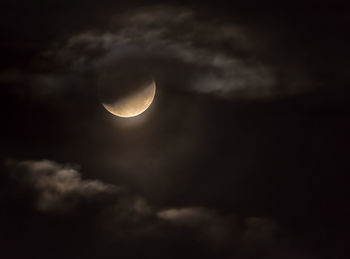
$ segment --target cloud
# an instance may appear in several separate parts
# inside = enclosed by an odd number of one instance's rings
[[[0,71],[0,83],[9,89],[9,93],[27,101],[31,99],[37,102],[40,101],[49,103],[58,98],[56,97],[67,97],[67,94],[72,93],[76,93],[83,94],[86,84],[84,77],[78,74],[73,74],[66,71],[61,73],[53,72],[49,73],[41,71],[30,71],[30,72],[18,69],[13,69],[9,70]]]
[[[284,246],[283,241],[281,237],[281,230],[278,224],[274,221],[268,218],[260,217],[249,217],[244,220],[244,230],[241,237],[242,243],[242,247],[248,250],[254,247],[254,253],[260,253],[266,251],[275,253],[280,252],[279,249]]]
[[[289,247],[290,240],[281,235],[282,231],[278,223],[270,218],[260,217],[246,217],[231,213],[223,213],[207,207],[200,206],[160,208],[152,205],[142,196],[133,194],[120,187],[104,183],[98,180],[91,180],[83,179],[78,167],[70,165],[63,165],[50,160],[9,161],[7,164],[11,171],[12,180],[23,185],[25,196],[34,192],[34,206],[39,212],[70,215],[75,212],[84,213],[84,206],[97,208],[97,213],[87,213],[85,223],[80,221],[76,224],[83,224],[84,228],[91,229],[91,224],[95,224],[96,230],[93,239],[100,251],[115,255],[119,252],[137,257],[140,255],[139,251],[131,251],[132,244],[136,243],[145,247],[161,244],[160,253],[165,255],[175,247],[190,246],[194,249],[198,246],[202,247],[202,252],[212,258],[225,254],[234,257],[238,255],[242,258],[249,258],[263,255],[267,255],[271,258],[313,258],[298,250]],[[180,250],[181,256],[186,251]],[[70,221],[75,222],[74,216]],[[119,245],[124,243],[125,247]]]
[[[63,47],[50,50],[47,54],[59,64],[68,64],[73,71],[93,71],[98,75],[106,71],[110,68],[123,70],[140,66],[144,68],[154,75],[157,82],[165,88],[175,87],[180,91],[189,91],[195,93],[208,94],[226,98],[259,98],[268,98],[298,93],[308,83],[297,68],[291,69],[289,65],[273,66],[260,57],[253,42],[257,41],[244,25],[238,25],[226,22],[221,22],[210,17],[202,17],[191,9],[177,8],[169,6],[157,6],[126,12],[122,15],[110,16],[111,26],[98,30],[81,32],[68,39]],[[116,82],[111,77],[111,81]]]
[[[111,207],[113,215],[114,214],[115,214],[114,218],[120,221],[138,221],[138,220],[148,216],[153,215],[154,211],[154,210],[151,205],[147,202],[147,200],[142,197],[138,196],[134,196],[129,194],[128,195],[123,197],[115,204]]]
[[[196,224],[200,223],[207,222],[215,218],[215,215],[210,211],[204,208],[198,207],[191,207],[189,208],[174,208],[158,211],[157,216],[161,219],[162,219],[181,224]]]
[[[8,167],[12,169],[11,174],[12,178],[17,182],[35,192],[35,205],[38,210],[44,212],[68,212],[86,203],[103,203],[110,195],[115,197],[106,204],[100,206],[101,217],[103,226],[109,226],[111,225],[118,226],[120,231],[121,226],[126,224],[128,233],[141,231],[133,227],[131,223],[136,225],[142,229],[148,229],[149,219],[153,218],[156,223],[153,227],[159,228],[164,223],[169,224],[181,228],[185,227],[189,231],[198,233],[213,243],[217,242],[231,236],[233,232],[239,229],[235,218],[230,215],[220,215],[214,210],[204,207],[172,207],[165,209],[157,208],[151,205],[144,197],[132,194],[124,189],[115,185],[107,184],[97,180],[91,180],[83,179],[78,167],[71,165],[65,165],[49,160],[28,160],[24,161],[12,161],[8,162]],[[245,223],[247,230],[244,235],[248,239],[265,235],[270,234],[269,227],[274,222],[265,221],[258,218],[247,219]]]
[[[265,218],[257,217],[251,217],[246,219],[245,218],[244,224],[246,228],[244,234],[244,239],[249,240],[265,240],[270,239],[275,237],[279,230],[279,228],[275,221]]]
[[[283,258],[294,259],[299,258],[308,259],[315,259],[316,257],[305,251],[296,245],[297,241],[290,234],[286,236],[286,230],[276,221],[266,217],[248,217],[243,219],[242,232],[239,245],[248,258],[264,257],[273,258]]]
[[[151,73],[160,88],[231,99],[256,99],[275,98],[300,93],[310,88],[313,83],[303,65],[292,57],[287,57],[278,64],[272,64],[266,57],[266,52],[275,55],[279,55],[272,46],[260,46],[257,42],[261,41],[260,36],[251,25],[237,24],[223,19],[219,19],[213,15],[204,15],[189,8],[183,8],[171,6],[160,5],[151,7],[128,10],[121,14],[117,13],[109,15],[106,19],[106,24],[94,29],[81,31],[53,44],[42,52],[40,60],[31,73],[23,71],[6,72],[0,76],[0,82],[15,84],[20,83],[24,96],[32,96],[43,99],[58,96],[69,93],[86,92],[86,88],[93,88],[102,83],[100,79],[106,74],[111,74],[109,79],[110,83],[115,85],[115,79],[111,71],[119,71],[133,70],[139,67]]]
[[[215,252],[229,254],[233,257],[246,258],[259,258],[262,256],[268,256],[268,258],[313,258],[312,256],[297,248],[290,245],[291,239],[285,236],[284,229],[273,219],[266,217],[247,217],[225,213],[221,216],[217,211],[204,207],[184,207],[180,208],[171,208],[158,211],[156,216],[161,220],[178,227],[186,227],[188,233],[192,233],[194,239],[208,244],[211,252]]]
[[[47,160],[36,161],[28,160],[29,161],[12,162],[12,167],[14,170],[11,175],[18,181],[26,186],[28,186],[36,192],[36,208],[41,211],[60,211],[64,212],[72,209],[77,206],[82,202],[92,202],[97,199],[97,200],[104,195],[108,195],[118,190],[116,186],[104,183],[97,180],[86,180],[82,179],[81,174],[78,170],[78,168],[68,165],[62,165],[53,161]]]
[[[221,245],[231,239],[235,235],[238,233],[234,233],[238,228],[234,217],[224,217],[219,215],[214,211],[204,207],[184,207],[182,208],[172,208],[161,210],[157,212],[157,217],[162,220],[169,223],[174,224],[178,226],[186,227],[193,231],[197,232],[200,238],[206,240],[210,244],[215,246],[221,244]]]

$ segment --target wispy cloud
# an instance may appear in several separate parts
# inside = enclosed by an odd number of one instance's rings
[[[50,160],[35,161],[29,160],[28,161],[14,162],[12,166],[13,169],[12,176],[18,181],[33,189],[36,193],[36,205],[38,210],[43,211],[65,211],[73,209],[76,206],[83,200],[90,200],[98,199],[99,196],[109,194],[114,192],[119,189],[115,185],[106,184],[97,180],[88,180],[82,179],[81,175],[77,168],[69,165],[62,165]]]
[[[104,29],[97,31],[87,31],[71,36],[63,47],[51,51],[51,56],[55,58],[56,62],[70,64],[71,69],[78,71],[91,69],[99,74],[111,65],[120,64],[120,69],[125,69],[125,62],[138,66],[146,67],[165,88],[174,85],[184,91],[190,91],[203,94],[211,94],[226,98],[269,98],[297,93],[308,83],[297,68],[293,70],[286,66],[275,67],[269,64],[256,54],[256,45],[252,43],[258,40],[246,32],[246,28],[242,25],[208,20],[202,18],[193,10],[162,6],[155,7],[129,12],[119,16],[115,16],[110,19],[111,24],[108,30]],[[280,77],[280,70],[288,80]]]

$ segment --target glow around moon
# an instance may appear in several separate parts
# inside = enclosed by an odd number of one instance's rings
[[[153,81],[142,89],[131,95],[118,100],[111,104],[103,103],[104,108],[108,111],[114,115],[125,118],[130,117],[134,117],[142,113],[147,110],[152,103],[154,99],[156,90],[156,85],[154,81]]]

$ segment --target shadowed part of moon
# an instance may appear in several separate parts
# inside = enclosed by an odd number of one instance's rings
[[[106,110],[115,115],[121,117],[134,117],[144,112],[151,105],[153,100],[155,96],[156,88],[155,83],[153,80],[152,82],[136,92],[128,96],[122,98],[112,103],[102,103]]]

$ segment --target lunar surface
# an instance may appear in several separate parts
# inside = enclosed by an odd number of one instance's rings
[[[142,68],[139,68],[134,62],[126,60],[106,66],[101,72],[98,80],[99,88],[99,94],[100,100],[104,108],[113,115],[126,118],[130,117],[134,117],[143,113],[150,107],[154,99],[156,91],[156,84],[153,78],[149,72]]]
[[[133,93],[128,96],[118,99],[112,103],[102,103],[106,110],[115,115],[121,117],[134,117],[142,113],[147,110],[152,103],[155,96],[156,88],[156,84],[152,79],[152,82],[146,85],[141,89],[134,93]]]

